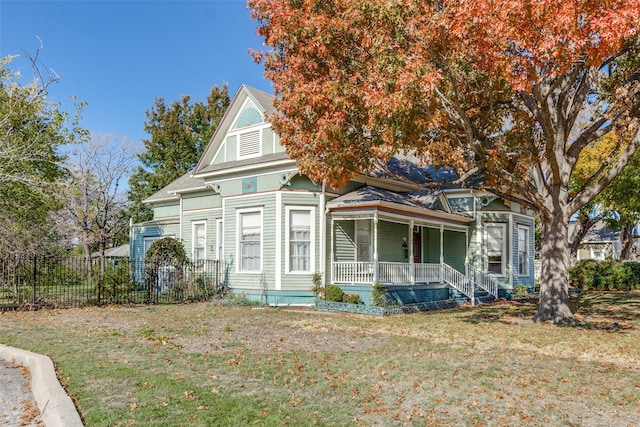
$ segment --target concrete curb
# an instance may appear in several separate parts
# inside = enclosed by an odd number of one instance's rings
[[[60,384],[56,376],[54,366],[50,358],[46,356],[18,349],[0,344],[0,358],[27,367],[31,373],[31,388],[41,414],[42,420],[47,427],[82,427],[83,423],[72,401]]]

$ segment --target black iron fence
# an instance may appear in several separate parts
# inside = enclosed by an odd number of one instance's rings
[[[143,304],[176,303],[206,300],[224,293],[224,287],[220,280],[222,271],[220,263],[214,260],[206,260],[195,263],[188,262],[183,264],[151,264],[141,260],[131,260],[127,258],[93,258],[89,260],[83,257],[40,257],[0,259],[0,310],[8,310],[49,307],[74,307],[92,305],[117,304]]]

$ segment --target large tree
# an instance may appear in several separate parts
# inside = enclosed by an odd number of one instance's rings
[[[107,134],[93,135],[90,140],[76,146],[69,156],[68,162],[69,176],[61,185],[64,190],[64,208],[61,213],[66,222],[68,234],[82,246],[87,260],[91,260],[92,252],[97,251],[102,260],[105,250],[115,244],[120,236],[127,231],[128,219],[126,209],[126,199],[122,186],[131,169],[135,156],[127,148],[126,140]]]
[[[535,320],[567,323],[575,320],[568,306],[568,222],[572,214],[592,200],[622,170],[640,144],[638,121],[640,105],[640,47],[639,42],[640,0],[587,1],[583,0],[449,0],[439,1],[409,0],[248,0],[269,51],[254,52],[256,59],[264,61],[266,76],[274,83],[279,114],[270,118],[288,152],[311,177],[338,187],[357,173],[365,173],[400,150],[411,150],[426,163],[457,168],[461,183],[472,174],[483,175],[483,188],[537,211],[542,225],[542,260],[540,301]],[[619,144],[581,188],[574,190],[569,187],[572,173],[583,149],[610,131],[616,134]],[[576,124],[580,116],[589,118],[578,131]]]
[[[0,254],[32,254],[49,250],[56,239],[56,233],[48,223],[51,219],[48,213],[59,208],[58,193],[55,183],[65,174],[59,149],[62,145],[76,142],[86,132],[76,126],[78,117],[70,117],[68,113],[59,109],[59,105],[48,100],[47,93],[49,86],[57,81],[59,77],[40,66],[36,55],[23,57],[32,64],[33,78],[26,83],[21,83],[26,77],[12,71],[10,66],[15,56],[0,59]]]
[[[151,219],[151,212],[142,201],[195,167],[202,153],[230,102],[227,85],[212,87],[205,103],[199,101],[192,104],[190,96],[184,94],[180,100],[167,104],[163,98],[157,98],[153,107],[147,111],[147,119],[144,126],[145,131],[149,133],[151,138],[143,141],[146,150],[137,156],[141,163],[129,180],[130,189],[128,195],[132,203],[131,213],[135,222]]]

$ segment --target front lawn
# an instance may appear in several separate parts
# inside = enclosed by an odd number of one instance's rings
[[[634,425],[640,417],[640,293],[587,293],[574,298],[574,310],[586,325],[568,328],[530,322],[536,308],[534,302],[499,302],[490,305],[385,317],[328,313],[307,309],[283,309],[223,306],[216,302],[167,306],[93,308],[0,313],[0,343],[50,355],[62,381],[88,426],[145,425],[221,425],[432,425]]]

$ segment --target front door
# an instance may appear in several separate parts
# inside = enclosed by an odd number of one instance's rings
[[[417,264],[421,262],[422,258],[422,241],[421,228],[414,228],[413,235],[413,255],[414,257],[413,262]]]

